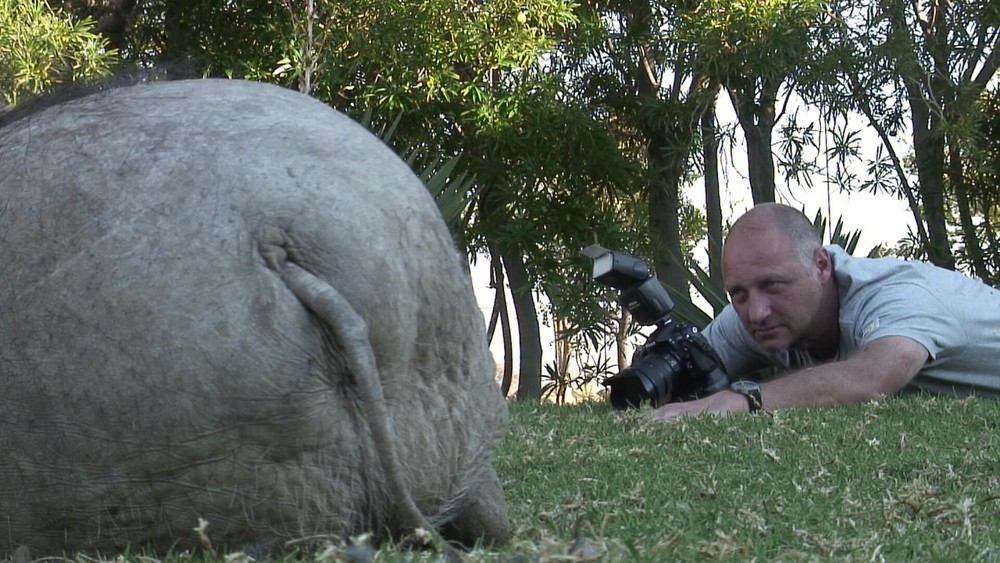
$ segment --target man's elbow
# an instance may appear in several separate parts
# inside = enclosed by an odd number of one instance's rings
[[[862,400],[875,400],[895,395],[904,389],[916,376],[925,365],[930,357],[929,351],[920,344],[908,338],[902,337],[890,337],[879,341],[867,350],[864,358],[857,358],[868,364],[861,369],[867,369],[871,375],[867,379],[871,384],[867,391],[868,396]]]
[[[878,383],[871,391],[870,396],[867,400],[880,400],[897,394],[905,388],[913,378],[913,376],[906,376],[900,377],[886,377],[881,379]]]

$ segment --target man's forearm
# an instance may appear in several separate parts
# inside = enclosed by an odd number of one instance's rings
[[[769,410],[793,407],[822,407],[863,402],[891,393],[867,377],[867,373],[846,371],[842,361],[808,368],[761,384],[762,407]]]
[[[901,337],[888,337],[874,342],[850,359],[823,364],[792,373],[761,385],[762,402],[765,409],[775,409],[791,407],[820,407],[863,402],[895,393],[909,383],[926,361],[928,354],[922,346],[912,340]]]
[[[856,403],[895,393],[904,387],[919,371],[929,356],[927,350],[915,341],[902,337],[886,337],[873,342],[850,359],[823,364],[787,375],[761,385],[762,408],[769,410],[793,407],[820,407]],[[689,415],[742,413],[750,411],[745,397],[731,391],[723,391],[698,400],[664,405],[654,411],[653,418],[667,420]]]

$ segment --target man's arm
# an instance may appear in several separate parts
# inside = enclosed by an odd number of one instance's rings
[[[847,360],[822,364],[789,374],[761,385],[762,407],[771,410],[793,407],[822,407],[861,402],[896,393],[912,380],[930,357],[924,346],[906,337],[888,336],[873,341]],[[698,400],[664,405],[652,413],[655,419],[668,419],[705,413],[724,414],[748,412],[748,404],[745,396],[726,390]]]

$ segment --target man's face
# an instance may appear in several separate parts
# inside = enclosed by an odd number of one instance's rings
[[[726,245],[723,261],[725,287],[730,296],[732,304],[743,324],[757,342],[769,353],[791,348],[808,350],[816,346],[825,333],[822,324],[831,320],[821,318],[823,284],[832,274],[832,266],[824,250],[807,268],[785,235],[772,229],[751,227],[741,229],[736,237],[731,236]]]

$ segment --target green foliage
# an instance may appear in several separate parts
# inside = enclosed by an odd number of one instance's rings
[[[986,270],[985,281],[994,285],[1000,284],[1000,238],[997,233],[1000,222],[1000,90],[995,89],[983,93],[977,102],[975,124],[966,144],[965,180],[974,212],[981,218],[975,226],[982,252]],[[959,265],[971,269],[969,242],[965,241],[956,251]]]
[[[641,170],[631,188],[643,208],[633,207],[630,228],[642,233],[650,253],[641,253],[635,246],[626,250],[631,254],[645,254],[667,284],[681,285],[665,258],[668,252],[682,253],[685,241],[681,231],[683,202],[678,200],[681,186],[693,177],[694,167],[688,165],[698,141],[696,124],[703,109],[709,102],[711,89],[697,74],[697,47],[684,25],[683,14],[694,9],[690,3],[640,1],[582,2],[579,12],[581,33],[563,49],[563,65],[575,92],[607,123],[623,155]]]
[[[743,80],[754,77],[775,76],[782,78],[804,63],[803,49],[809,42],[812,25],[823,8],[823,2],[792,0],[713,0],[698,3],[697,8],[683,14],[684,31],[699,48],[699,66],[708,76],[717,77],[724,85],[731,80]]]
[[[564,29],[573,24],[573,16],[566,2],[555,0],[534,0],[526,3],[506,1],[461,4],[440,0],[413,2],[351,0],[347,1],[318,1],[318,23],[324,34],[317,56],[321,70],[316,95],[322,99],[355,104],[359,107],[372,106],[391,111],[420,111],[447,108],[449,119],[475,120],[483,126],[501,123],[521,107],[517,98],[496,95],[514,89],[519,81],[531,76],[523,71],[537,66],[537,58],[552,46],[551,31]],[[296,61],[296,53],[289,51],[289,59]]]
[[[470,224],[470,218],[468,213],[475,196],[473,189],[475,185],[474,178],[459,170],[460,157],[452,157],[445,160],[433,161],[425,165],[418,175],[435,199],[445,221],[456,235],[462,235]],[[413,166],[412,160],[407,161]]]
[[[1000,87],[983,93],[977,102],[978,117],[976,127],[972,134],[972,143],[971,162],[968,169],[971,188],[983,200],[991,203],[1000,202]]]
[[[862,234],[861,230],[857,230],[849,232],[844,232],[844,226],[843,217],[838,218],[837,222],[834,226],[832,230],[828,230],[829,220],[823,216],[821,211],[817,210],[812,222],[817,231],[824,240],[829,244],[834,244],[839,246],[845,250],[848,254],[854,254]],[[875,257],[881,254],[882,250],[881,245],[876,245],[869,253],[869,257]]]
[[[470,209],[476,195],[474,191],[475,183],[473,178],[459,166],[460,157],[445,158],[438,156],[423,154],[419,146],[407,148],[401,156],[420,179],[433,197],[456,242],[463,246],[467,244],[465,238],[470,227]],[[378,123],[370,109],[358,117],[359,122],[374,133],[385,143],[390,143],[402,117],[400,114],[392,123]]]
[[[806,99],[823,104],[825,115],[836,115],[846,120],[854,112],[864,116],[870,128],[876,132],[884,149],[869,162],[867,178],[861,182],[863,188],[888,189],[906,199],[918,222],[914,233],[916,254],[923,255],[942,266],[952,267],[953,236],[949,237],[948,222],[951,218],[946,171],[953,179],[960,174],[961,162],[949,169],[945,147],[955,147],[955,141],[967,132],[978,96],[994,79],[997,70],[996,52],[1000,45],[1000,14],[994,0],[975,0],[953,3],[903,3],[884,0],[834,2],[823,18],[822,32],[813,43],[823,55],[813,63],[814,71],[804,81]],[[972,217],[960,217],[969,224]]]
[[[126,56],[145,65],[174,60],[188,61],[196,74],[219,75],[277,82],[307,92],[342,111],[356,115],[370,109],[378,115],[401,115],[391,142],[401,155],[420,154],[417,161],[443,167],[460,155],[464,177],[448,189],[446,212],[459,214],[453,228],[474,253],[488,247],[527,264],[530,288],[567,296],[574,291],[565,281],[567,258],[592,239],[595,231],[614,230],[620,219],[609,211],[605,195],[631,183],[626,166],[606,128],[587,109],[577,104],[556,71],[554,49],[578,21],[572,0],[543,0],[454,3],[449,0],[404,3],[393,0],[316,0],[312,2],[149,0],[139,4]],[[457,169],[437,176],[458,181]]]
[[[291,7],[283,2],[267,0],[242,0],[238,2],[223,0],[146,0],[138,3],[122,54],[123,58],[143,66],[155,66],[163,64],[184,64],[196,75],[240,78],[291,85],[292,81],[271,75],[294,41],[295,19]]]
[[[88,18],[75,19],[57,9],[52,9],[45,0],[0,0],[0,93],[7,104],[14,105],[27,96],[39,93],[61,83],[89,79],[108,75],[117,61],[116,52],[107,48],[106,40],[92,30],[94,22]]]
[[[730,302],[727,293],[722,286],[711,279],[708,273],[692,257],[680,258],[672,255],[671,260],[680,267],[689,282],[707,302],[712,310],[719,310]],[[707,326],[712,319],[711,315],[696,305],[688,295],[684,295],[668,287],[675,304],[674,317],[678,320],[700,328]]]

